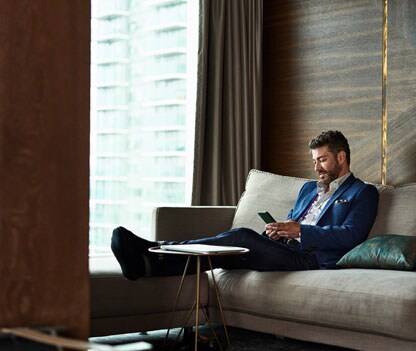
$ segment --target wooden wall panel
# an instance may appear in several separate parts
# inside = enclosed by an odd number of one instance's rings
[[[308,1],[294,0],[264,0],[264,64],[262,168],[272,172],[289,175],[315,178],[307,144],[310,139],[324,130],[337,129],[343,132],[349,140],[352,152],[352,170],[359,177],[367,181],[380,182],[381,158],[381,85],[382,43],[382,12],[377,1],[349,0],[312,0]]]
[[[388,65],[387,100],[387,184],[398,185],[412,182],[416,182],[416,2],[412,0],[389,0],[388,33]]]
[[[0,327],[56,325],[68,327],[69,335],[86,339],[89,333],[88,225],[89,207],[89,101],[90,9],[89,1],[79,0],[61,0],[57,1],[39,0],[0,1],[0,128],[0,177],[1,181],[0,208],[0,275],[1,279],[0,298]]]

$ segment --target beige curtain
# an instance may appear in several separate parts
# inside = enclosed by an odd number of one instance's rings
[[[262,58],[262,20],[263,0],[200,0],[200,24],[198,62],[198,78],[195,145],[194,177],[192,201],[192,205],[235,205],[244,189],[245,180],[250,169],[260,167],[261,104]]]

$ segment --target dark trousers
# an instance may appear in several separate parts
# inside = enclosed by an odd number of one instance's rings
[[[205,244],[229,246],[235,246],[248,248],[251,252],[241,255],[219,256],[212,256],[211,261],[214,268],[237,269],[250,269],[260,271],[289,271],[318,269],[319,267],[315,256],[310,252],[304,252],[300,250],[300,245],[295,239],[288,242],[281,240],[273,240],[250,229],[246,228],[237,228],[226,232],[222,233],[217,236],[180,242],[167,242],[167,244]],[[180,272],[183,267],[187,256],[166,254],[165,256],[175,256],[173,257],[165,257],[169,263],[171,274]],[[203,271],[209,269],[209,266],[205,259],[201,263]],[[190,268],[190,274],[196,270],[193,264]]]

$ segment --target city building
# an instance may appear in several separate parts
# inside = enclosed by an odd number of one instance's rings
[[[90,178],[90,251],[95,252],[108,252],[112,228],[123,225],[145,237],[150,237],[151,216],[153,207],[163,205],[182,205],[190,203],[192,176],[194,121],[192,90],[187,87],[195,83],[196,62],[191,61],[196,52],[197,20],[195,1],[177,0],[92,0],[91,65],[91,145]]]

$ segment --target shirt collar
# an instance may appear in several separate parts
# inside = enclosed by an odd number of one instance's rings
[[[343,176],[339,178],[336,179],[329,184],[329,191],[330,193],[334,193],[343,183],[351,174],[351,172],[348,172]],[[317,185],[318,193],[319,194],[324,193],[328,188],[328,186],[322,181],[318,181]]]

